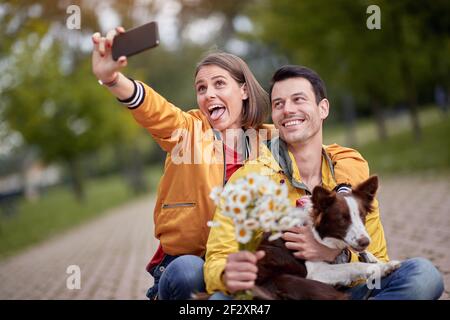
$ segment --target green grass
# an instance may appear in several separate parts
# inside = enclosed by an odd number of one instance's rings
[[[0,258],[4,258],[25,248],[101,215],[111,208],[119,206],[136,197],[125,183],[122,177],[115,175],[113,176],[88,180],[86,184],[86,201],[82,203],[77,202],[67,186],[60,186],[50,189],[37,200],[33,202],[22,200],[18,203],[17,212],[11,217],[0,216]],[[145,176],[151,192],[155,192],[156,186],[162,171],[161,167],[157,166],[146,169]]]
[[[356,143],[356,147],[361,146],[378,139],[378,134],[376,124],[373,118],[365,119],[358,120],[355,129]],[[325,124],[324,127],[324,143],[326,144],[337,143],[346,146],[350,146],[347,139],[348,128],[343,124],[332,126]],[[387,136],[391,136],[410,130],[410,119],[408,114],[403,114],[398,116],[389,118],[386,119]],[[421,125],[424,126],[437,122],[442,118],[442,113],[435,105],[422,108],[419,112],[419,116]]]
[[[428,124],[423,127],[423,136],[421,140],[417,142],[414,139],[411,130],[393,135],[385,142],[377,141],[370,142],[358,148],[358,149],[368,161],[372,172],[376,173],[392,175],[397,174],[408,174],[412,173],[417,174],[425,173],[430,174],[448,174],[450,171],[450,118],[444,117],[436,122]]]

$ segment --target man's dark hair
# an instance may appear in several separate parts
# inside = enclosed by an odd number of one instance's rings
[[[270,93],[270,98],[272,101],[272,91],[275,83],[291,78],[303,78],[307,80],[311,83],[315,96],[316,101],[317,105],[322,99],[327,98],[326,90],[325,85],[323,81],[317,73],[313,70],[306,67],[294,65],[285,65],[277,70],[274,74],[271,80],[269,95]]]

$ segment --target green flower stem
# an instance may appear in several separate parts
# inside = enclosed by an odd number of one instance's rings
[[[245,243],[239,243],[239,251],[248,251],[254,253],[257,249],[262,239],[262,237],[257,237],[253,236],[258,233],[256,232],[255,231],[252,237],[249,242]],[[253,300],[253,294],[251,290],[242,290],[237,292],[234,295],[237,300]]]

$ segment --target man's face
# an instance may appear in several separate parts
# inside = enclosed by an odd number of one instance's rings
[[[296,77],[298,78],[291,78],[275,83],[271,93],[272,103],[272,118],[275,125],[279,132],[282,139],[289,144],[304,143],[321,133],[322,121],[328,116],[329,106],[327,99],[323,99],[317,104],[311,83],[307,79]]]

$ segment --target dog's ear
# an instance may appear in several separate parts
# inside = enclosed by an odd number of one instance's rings
[[[374,200],[376,193],[378,189],[378,177],[376,176],[372,176],[363,182],[355,188],[352,192],[360,197],[365,201],[370,204]]]
[[[323,212],[327,210],[333,203],[336,199],[333,193],[320,186],[318,186],[314,188],[312,196],[312,201],[313,205],[316,210],[316,211]]]

